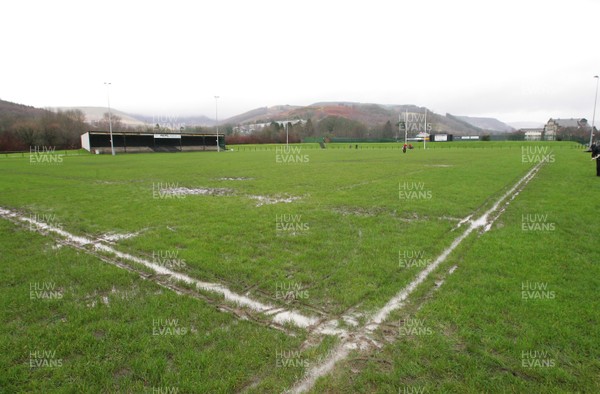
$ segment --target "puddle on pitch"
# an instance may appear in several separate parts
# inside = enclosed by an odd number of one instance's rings
[[[222,178],[217,178],[217,180],[224,181],[247,181],[252,180],[255,178],[245,177],[220,177]]]
[[[180,196],[189,195],[203,195],[222,196],[226,196],[233,195],[234,191],[230,189],[224,188],[194,188],[179,187],[175,188],[171,188],[163,190],[164,193],[175,196],[180,195]]]
[[[301,199],[300,197],[296,197],[292,196],[288,197],[276,197],[260,196],[252,195],[247,197],[251,198],[258,201],[258,202],[256,206],[259,207],[265,205],[269,205],[281,203],[291,203],[293,202]]]

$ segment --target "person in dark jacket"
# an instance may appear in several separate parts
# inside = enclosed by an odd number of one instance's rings
[[[600,176],[600,143],[596,142],[592,147],[592,160],[596,160],[596,168],[597,176]]]

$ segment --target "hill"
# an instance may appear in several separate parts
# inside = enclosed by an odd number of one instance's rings
[[[0,100],[0,118],[4,121],[9,119],[13,120],[20,119],[33,118],[40,117],[46,113],[46,110],[25,105],[15,103],[3,100]]]
[[[270,107],[261,107],[227,119],[223,122],[237,125],[296,119],[311,119],[315,123],[328,117],[342,117],[362,124],[368,129],[377,128],[389,121],[396,127],[400,117],[403,117],[405,112],[414,113],[423,113],[428,109],[414,105],[386,105],[370,103],[344,102],[319,102],[306,106],[300,106],[282,105]],[[483,130],[465,122],[428,111],[428,120],[432,125],[432,132],[446,132],[458,135],[471,134],[482,134]]]
[[[54,110],[79,110],[83,112],[86,118],[86,122],[93,124],[96,122],[100,121],[108,110],[106,107],[91,107],[84,106],[80,107],[61,107],[51,108]],[[111,113],[121,118],[121,124],[128,126],[143,126],[147,123],[131,115],[121,111],[111,108]]]
[[[485,131],[505,133],[512,132],[516,130],[509,125],[502,122],[497,119],[493,118],[481,117],[459,116],[454,116],[458,119],[480,129]]]
[[[149,125],[162,124],[175,124],[183,126],[215,126],[215,120],[203,115],[199,116],[170,116],[162,115],[156,116],[152,115],[128,114],[133,118],[144,123]]]
[[[6,101],[0,99],[0,151],[24,151],[34,146],[40,146],[73,149],[78,147],[80,133],[90,127],[84,121],[82,114],[77,111],[54,111],[50,109],[42,109]]]
[[[260,107],[235,116],[225,119],[222,123],[236,124],[265,123],[276,120],[286,119],[292,111],[304,107],[285,105],[277,105],[279,106],[265,107]]]
[[[512,122],[508,124],[515,129],[530,128],[543,128],[545,124],[545,123],[541,122],[527,121],[522,121],[518,122]]]

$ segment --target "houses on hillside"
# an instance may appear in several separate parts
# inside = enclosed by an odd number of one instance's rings
[[[568,119],[553,119],[551,117],[544,127],[543,139],[548,140],[567,139],[564,137],[571,137],[573,136],[589,134],[590,130],[590,126],[588,124],[587,119],[583,118],[579,119],[572,118]]]
[[[550,118],[543,128],[525,128],[518,130],[524,134],[524,139],[527,141],[538,141],[543,140],[547,141],[564,140],[583,139],[587,136],[589,137],[591,127],[588,124],[587,120],[584,118],[579,119],[573,118],[568,119]]]
[[[291,119],[289,120],[276,120],[271,122],[239,125],[234,127],[233,130],[236,133],[245,134],[249,134],[257,130],[260,130],[271,125],[272,123],[276,123],[281,127],[285,127],[286,124],[295,125],[299,123],[302,125],[306,124],[307,121],[304,119]]]

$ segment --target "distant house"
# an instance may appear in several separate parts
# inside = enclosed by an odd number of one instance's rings
[[[577,119],[573,118],[567,119],[554,119],[550,118],[544,128],[544,140],[556,140],[557,136],[568,129],[575,130],[585,130],[589,128],[586,118]]]
[[[544,128],[524,128],[519,130],[520,133],[521,131],[524,135],[524,140],[527,141],[537,141],[542,140],[544,131]]]
[[[304,125],[308,122],[304,119],[291,119],[289,120],[275,120],[271,122],[263,123],[246,124],[233,127],[233,131],[236,133],[249,134],[257,130],[260,130],[271,125],[273,123],[277,123],[281,127],[285,127],[286,124],[290,124],[293,126],[297,124]]]

